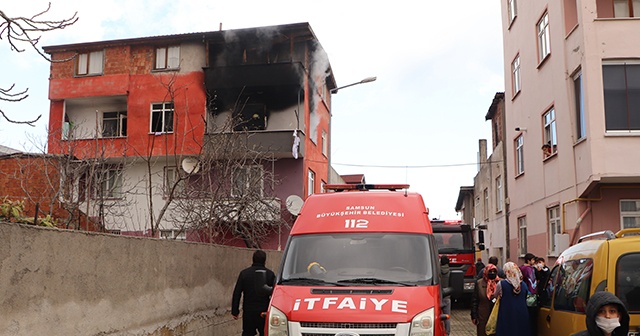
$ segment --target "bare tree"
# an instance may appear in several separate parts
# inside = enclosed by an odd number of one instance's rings
[[[12,16],[0,9],[0,39],[5,39],[10,46],[11,50],[19,53],[24,52],[27,48],[35,50],[38,54],[48,61],[52,61],[38,46],[42,33],[66,28],[67,27],[76,23],[78,19],[77,12],[68,18],[60,20],[50,20],[45,18],[51,7],[51,2],[46,9],[30,17]],[[7,88],[0,88],[0,101],[13,102],[19,102],[28,98],[28,89],[18,89],[14,83]],[[20,124],[26,124],[32,126],[41,118],[40,114],[36,119],[23,121],[11,119],[4,110],[0,109],[0,115],[6,120],[11,123]]]
[[[149,153],[143,158],[146,164],[149,190],[149,208],[152,231],[168,228],[181,232],[189,231],[198,233],[201,241],[209,242],[226,243],[232,240],[241,240],[249,247],[259,247],[266,237],[277,231],[280,225],[286,225],[281,216],[281,204],[275,197],[275,187],[278,183],[273,172],[275,159],[270,157],[268,151],[258,147],[251,141],[252,133],[244,130],[242,126],[245,121],[238,117],[247,102],[238,99],[229,114],[233,117],[222,120],[216,129],[208,130],[216,136],[206,136],[204,142],[200,144],[196,154],[187,158],[183,156],[183,148],[169,148],[167,143],[151,144]],[[170,169],[165,169],[161,180],[153,175],[151,167],[159,162],[150,154],[154,146],[163,146],[167,155],[161,163],[168,165]],[[181,134],[194,134],[193,129],[185,121],[186,112],[175,109],[174,114],[174,124]],[[166,77],[162,85],[166,88],[168,101],[173,101],[183,88],[175,84],[175,76]],[[184,159],[195,159],[192,170],[186,171],[182,164]],[[153,195],[162,200],[162,204],[157,207],[153,204]]]

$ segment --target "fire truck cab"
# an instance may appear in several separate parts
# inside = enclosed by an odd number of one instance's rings
[[[449,317],[441,312],[442,295],[439,283],[439,270],[438,255],[428,213],[420,194],[407,191],[408,185],[326,185],[325,189],[335,191],[311,195],[305,202],[289,236],[267,314],[266,330],[268,336],[359,335],[444,335],[444,321]]]
[[[475,262],[476,260],[475,255],[476,249],[472,226],[464,223],[460,220],[436,220],[432,219],[431,222],[438,247],[438,252],[440,256],[445,255],[449,258],[451,274],[450,275],[450,285],[453,291],[452,296],[453,299],[461,299],[470,302],[475,286],[476,271]],[[480,244],[484,244],[481,240]]]

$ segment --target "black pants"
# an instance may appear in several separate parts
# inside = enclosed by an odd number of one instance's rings
[[[260,315],[264,312],[262,311],[243,311],[243,329],[242,336],[255,336],[257,330],[260,336],[264,336],[265,332],[265,318]]]
[[[536,334],[537,336],[537,323],[538,311],[538,307],[526,307],[528,308],[530,323],[531,335],[535,336]]]

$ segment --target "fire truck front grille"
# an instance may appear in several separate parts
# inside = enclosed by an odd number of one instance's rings
[[[324,333],[320,334],[312,333],[302,333],[301,336],[334,336],[337,334],[335,333]],[[395,336],[395,334],[357,334],[360,336]]]
[[[325,322],[301,322],[301,326],[304,328],[319,328],[342,329],[395,329],[397,324],[395,323],[347,323]]]
[[[360,336],[393,336],[402,334],[406,334],[403,332],[399,332],[397,323],[367,323],[333,322],[299,322],[299,333],[294,331],[294,335],[307,336],[334,336],[341,333],[355,332]]]

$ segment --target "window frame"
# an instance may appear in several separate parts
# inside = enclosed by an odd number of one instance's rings
[[[496,212],[500,212],[503,211],[503,203],[504,199],[503,196],[503,192],[502,181],[501,176],[499,176],[495,179],[496,187]]]
[[[625,218],[635,218],[636,224],[638,226],[633,226],[640,228],[640,199],[620,199],[619,203],[620,215],[620,228],[623,229],[628,228],[632,228],[625,225]],[[636,203],[635,208],[636,206],[636,211],[627,211],[623,210],[623,202],[632,202]]]
[[[538,21],[536,25],[537,36],[538,48],[538,60],[541,64],[551,53],[549,25],[548,11],[545,12]]]
[[[509,25],[511,25],[515,20],[517,16],[517,5],[516,0],[507,0],[508,13],[509,17]]]
[[[634,8],[634,4],[636,0],[613,0],[613,12],[614,18],[631,18],[640,17],[640,8]],[[626,1],[626,12],[619,15],[617,11],[618,7],[616,5],[621,3],[625,3]]]
[[[581,70],[573,76],[574,90],[575,107],[576,127],[576,139],[579,140],[586,138],[586,128],[584,96],[584,90]]]
[[[239,167],[232,172],[231,197],[237,198],[249,195],[251,197],[253,192],[260,198],[264,197],[264,167],[261,165],[248,165]],[[241,178],[244,180],[237,180]],[[241,185],[242,190],[239,189]]]
[[[307,191],[307,196],[309,196],[315,193],[315,173],[312,169],[308,169]]]
[[[517,218],[518,230],[518,249],[519,255],[523,256],[524,255],[528,252],[527,247],[527,229],[526,216],[521,216]]]
[[[640,120],[635,119],[631,120],[634,111],[640,107],[640,94],[630,95],[629,91],[638,91],[640,87],[635,80],[637,87],[629,87],[628,77],[638,77],[636,76],[630,76],[628,72],[632,71],[640,73],[640,60],[603,60],[602,66],[603,84],[603,90],[605,122],[605,132],[609,134],[627,134],[631,133],[636,134],[640,134]],[[624,83],[619,82],[614,78],[616,74],[615,69],[622,66],[622,75]],[[624,96],[624,104],[612,105],[618,102],[620,96]],[[617,127],[620,119],[625,123],[625,128]],[[619,111],[616,107],[624,105],[624,109]],[[616,87],[624,85],[624,92]]]
[[[556,205],[551,207],[547,208],[547,226],[549,249],[549,255],[558,255],[561,251],[556,250],[556,243],[555,234],[561,234],[562,229],[560,211],[560,205]]]
[[[75,68],[75,75],[81,77],[90,76],[94,76],[103,75],[104,71],[104,62],[105,64],[104,50],[93,50],[95,51],[80,52],[76,55]],[[93,68],[96,63],[99,69]]]
[[[95,186],[91,194],[93,200],[101,200],[120,199],[124,198],[123,188],[124,184],[123,169],[119,166],[111,166],[109,167],[102,167],[97,173],[98,180],[93,183]],[[114,187],[110,184],[116,185]]]
[[[322,154],[326,157],[328,157],[328,145],[327,132],[323,129],[321,133],[321,138]]]
[[[489,192],[488,188],[485,188],[483,191],[483,217],[485,221],[488,221],[489,219],[489,207],[490,209],[489,200]]]
[[[160,229],[159,232],[159,239],[170,240],[175,240],[186,241],[186,231],[184,230],[170,229]],[[170,235],[168,236],[163,234],[170,233]]]
[[[516,177],[521,175],[525,173],[524,164],[524,138],[522,134],[519,134],[514,141],[514,145],[515,157],[516,162],[515,166],[516,172],[515,170]]]
[[[520,56],[518,53],[514,59],[511,64],[512,74],[512,86],[513,96],[515,97],[521,90],[521,79]]]
[[[151,103],[150,124],[150,134],[174,133],[175,113],[175,106],[173,102],[163,102]],[[154,130],[154,114],[160,114],[162,122],[161,130]],[[170,125],[167,119],[170,113]],[[162,106],[160,108],[156,108],[157,104]]]
[[[102,112],[102,129],[101,136],[104,138],[123,137],[127,137],[127,111],[111,111],[107,112]],[[109,135],[105,134],[107,127],[105,127],[105,121],[115,121],[116,123],[115,134]],[[111,113],[116,113],[115,117],[111,117],[107,118],[106,115]]]
[[[543,153],[545,159],[554,155],[557,154],[557,136],[556,117],[555,108],[551,107],[544,113],[542,117],[543,125]]]
[[[159,71],[171,71],[180,69],[180,59],[181,51],[180,45],[171,45],[165,46],[156,47],[155,52],[154,66],[154,70]],[[173,56],[171,52],[176,52],[177,49],[177,57]]]

